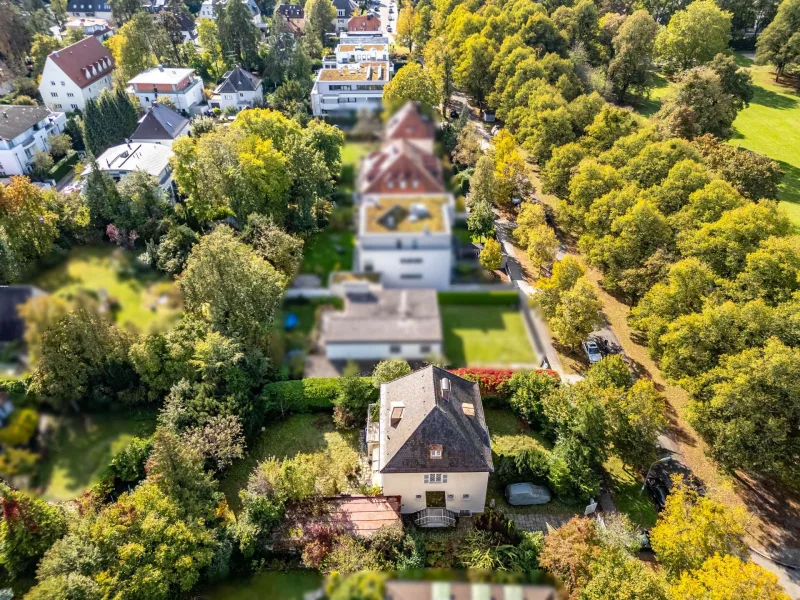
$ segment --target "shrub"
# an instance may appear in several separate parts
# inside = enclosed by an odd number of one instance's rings
[[[507,383],[515,373],[511,370],[505,369],[473,368],[461,368],[452,370],[449,372],[464,379],[478,383],[482,399],[485,400],[506,400],[509,396],[509,391],[507,387]]]
[[[362,541],[349,535],[341,535],[335,539],[330,551],[323,562],[321,570],[326,573],[336,572],[346,574],[364,570],[373,571],[381,570],[380,558],[377,551],[370,548]]]
[[[372,380],[374,387],[379,388],[382,383],[386,383],[407,375],[411,373],[411,368],[405,360],[399,359],[381,361],[375,368],[372,375]]]
[[[488,532],[497,537],[498,542],[505,544],[517,544],[521,541],[521,537],[514,523],[500,511],[493,508],[487,508],[484,512],[476,516],[474,520],[474,526],[476,530]]]
[[[467,305],[500,306],[519,307],[519,295],[513,291],[493,291],[491,292],[439,292],[438,299],[440,305]]]
[[[326,584],[326,595],[331,600],[383,600],[386,580],[390,577],[388,573],[364,571],[343,577],[337,573],[330,576]]]
[[[145,477],[145,465],[150,454],[152,446],[152,437],[148,438],[135,437],[131,441],[124,449],[113,457],[109,465],[111,472],[123,482],[135,482],[139,481]]]
[[[22,446],[28,443],[35,433],[38,422],[38,413],[32,409],[24,408],[13,413],[12,414],[8,424],[0,430],[0,442],[10,446]]]
[[[28,378],[24,379],[0,379],[0,393],[5,392],[10,396],[20,398],[24,397],[27,391]]]
[[[560,378],[556,372],[548,370],[539,370],[535,371],[522,371],[514,374],[507,383],[505,388],[510,397],[510,404],[513,410],[525,421],[531,425],[542,425],[544,419],[542,403],[543,398],[559,386]]]
[[[347,427],[346,423],[350,423],[351,428],[366,417],[367,405],[377,397],[377,391],[373,385],[371,379],[354,375],[340,377],[339,382],[339,391],[333,402],[337,409],[344,409],[335,412],[334,418],[339,413],[339,420],[341,425]]]
[[[268,412],[278,412],[282,415],[288,413],[302,413],[318,411],[331,411],[334,406],[333,402],[340,390],[339,378],[309,378],[301,380],[278,382],[266,385],[263,394]]]

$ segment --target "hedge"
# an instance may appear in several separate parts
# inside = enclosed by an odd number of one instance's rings
[[[333,399],[338,395],[341,378],[310,378],[272,383],[265,386],[263,394],[268,412],[293,413],[302,413],[333,410]],[[371,382],[370,376],[362,378]]]
[[[487,407],[496,408],[506,407],[513,390],[508,386],[508,382],[516,371],[508,369],[472,368],[450,369],[451,373],[464,379],[478,383],[482,400]],[[535,369],[536,373],[549,375],[559,382],[561,378],[557,372],[547,369]]]
[[[23,379],[0,379],[0,393],[5,393],[9,395],[12,400],[19,401],[24,399],[27,392],[27,386],[28,378]]]
[[[489,292],[439,292],[438,297],[439,305],[477,305],[508,306],[519,307],[519,296],[517,292],[513,291],[491,291]]]

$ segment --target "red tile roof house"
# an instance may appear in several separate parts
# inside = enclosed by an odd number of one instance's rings
[[[408,102],[390,118],[386,126],[386,133],[385,137],[386,141],[405,140],[427,153],[433,154],[436,127],[431,118],[421,112],[415,102]]]
[[[88,100],[99,96],[103,90],[112,88],[112,75],[114,68],[113,58],[108,50],[94,37],[88,37],[76,43],[51,53],[46,60],[39,87],[40,93],[46,106],[52,111],[65,111],[84,110]]]
[[[367,15],[365,16],[357,16],[353,17],[348,21],[347,30],[349,32],[377,32],[381,31],[381,22],[379,18],[373,15]]]

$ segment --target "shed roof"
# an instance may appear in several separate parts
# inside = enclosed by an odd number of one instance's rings
[[[380,417],[380,472],[387,473],[493,472],[491,445],[478,385],[432,365],[381,386]],[[403,406],[402,416],[398,421],[391,418],[391,410],[399,405]],[[430,445],[442,446],[440,458],[431,458]],[[443,380],[449,381],[449,394],[443,393]]]
[[[400,498],[396,496],[390,496],[364,497],[354,496],[352,497],[340,497],[326,499],[325,503],[328,510],[319,518],[320,521],[333,526],[338,530],[343,530],[361,536],[368,536],[383,527],[401,525],[400,508]]]

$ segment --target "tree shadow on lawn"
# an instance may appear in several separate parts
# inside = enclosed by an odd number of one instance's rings
[[[330,413],[293,414],[284,419],[274,421],[263,427],[260,435],[249,444],[244,458],[233,465],[220,480],[220,489],[226,496],[229,505],[237,514],[241,507],[239,491],[246,488],[249,476],[259,463],[271,457],[283,460],[302,454],[313,454],[327,450],[334,451],[330,442],[333,436],[339,436],[349,448],[359,452],[359,430],[340,431],[335,428]]]
[[[444,353],[450,366],[454,368],[468,366],[467,350],[464,338],[457,330],[463,330],[471,334],[484,333],[482,337],[495,336],[506,330],[506,325],[503,318],[505,312],[518,313],[517,309],[496,306],[464,305],[440,306],[443,333]],[[487,344],[492,342],[487,339]]]
[[[46,500],[68,500],[76,497],[95,483],[114,455],[124,449],[134,436],[149,436],[155,429],[155,410],[143,410],[88,414],[63,418],[53,440],[48,446],[47,456],[42,462],[36,480]]]
[[[754,96],[751,103],[761,105],[770,108],[780,110],[789,110],[796,109],[800,102],[797,98],[789,96],[789,90],[785,93],[778,93],[759,86],[754,86]]]

